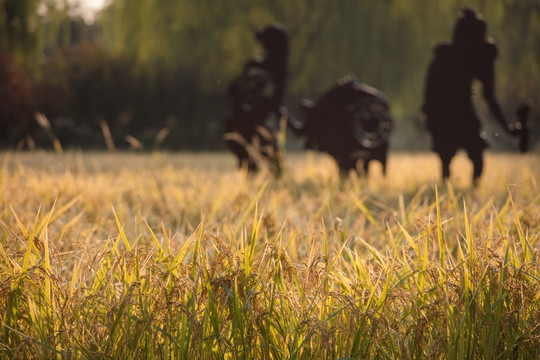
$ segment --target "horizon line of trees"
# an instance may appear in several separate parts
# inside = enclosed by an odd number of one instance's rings
[[[391,147],[403,149],[427,148],[428,140],[422,126],[421,107],[425,74],[435,45],[451,38],[456,15],[465,4],[457,0],[438,2],[427,0],[341,0],[240,0],[232,2],[209,0],[162,0],[140,1],[114,0],[99,13],[94,24],[85,24],[68,0],[0,0],[0,147],[29,146],[29,140],[38,146],[51,146],[51,131],[64,147],[105,147],[104,122],[110,133],[110,140],[121,147],[140,145],[150,149],[159,146],[169,149],[225,149],[222,137],[224,118],[230,113],[226,89],[248,59],[261,53],[252,32],[276,21],[284,23],[291,35],[290,79],[285,102],[295,116],[302,120],[299,102],[304,97],[315,99],[344,75],[353,73],[362,81],[383,91],[390,99],[397,128],[391,139]],[[540,112],[536,104],[540,98],[540,0],[472,0],[467,3],[486,18],[489,36],[495,37],[500,53],[496,65],[497,93],[508,116],[513,119],[513,109],[524,100],[533,106],[531,117],[537,122]],[[49,130],[40,125],[33,116],[41,112],[50,123]],[[499,130],[486,119],[486,127],[491,133]],[[495,145],[505,148],[505,141],[496,141]]]

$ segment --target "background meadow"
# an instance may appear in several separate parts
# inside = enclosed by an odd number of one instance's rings
[[[288,153],[286,175],[275,181],[265,169],[252,178],[237,170],[231,154],[201,153],[91,153],[74,151],[61,154],[5,152],[1,154],[0,193],[0,358],[272,358],[281,359],[342,358],[538,358],[540,345],[540,268],[538,264],[540,229],[540,159],[537,154],[515,155],[488,152],[481,186],[473,190],[469,180],[472,170],[464,154],[454,159],[452,181],[441,183],[436,155],[421,153],[391,153],[386,178],[375,165],[369,178],[339,179],[334,162],[324,155],[309,153]]]

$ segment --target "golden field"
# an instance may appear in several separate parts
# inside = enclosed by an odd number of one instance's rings
[[[231,154],[181,153],[158,153],[148,154],[67,152],[63,154],[3,152],[0,171],[0,358],[232,358],[312,359],[327,358],[493,358],[537,358],[540,354],[540,198],[539,194],[540,156],[488,153],[480,187],[471,188],[472,168],[463,154],[454,159],[451,182],[441,183],[437,156],[423,153],[391,153],[386,178],[374,164],[368,178],[339,179],[336,165],[325,155],[309,153],[288,154],[285,175],[277,181],[264,170],[252,178],[237,170]]]

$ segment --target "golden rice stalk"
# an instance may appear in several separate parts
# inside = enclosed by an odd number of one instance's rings
[[[35,118],[38,123],[40,126],[41,127],[46,130],[51,130],[51,125],[49,121],[45,115],[42,113],[39,112],[35,113]]]
[[[104,119],[100,119],[100,124],[105,141],[107,147],[110,152],[114,152],[115,151],[115,147],[113,139],[108,125]]]
[[[124,138],[130,145],[130,149],[133,150],[140,150],[144,148],[144,144],[141,141],[134,137],[130,135],[126,135]]]
[[[60,142],[54,133],[52,129],[52,127],[49,121],[43,113],[37,112],[34,115],[35,118],[40,127],[44,129],[51,140],[56,153],[62,153],[63,149]],[[29,142],[28,144],[30,148],[31,147],[31,143]]]
[[[169,128],[167,127],[163,127],[165,128],[160,129],[155,138],[156,143],[159,144],[163,143],[163,142],[170,133],[171,132]]]

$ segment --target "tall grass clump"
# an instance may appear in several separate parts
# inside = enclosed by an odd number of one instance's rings
[[[291,155],[283,178],[269,183],[264,175],[248,179],[232,169],[234,165],[225,155],[178,155],[68,154],[4,154],[0,187],[0,358],[115,359],[322,359],[349,358],[534,359],[540,357],[540,197],[537,186],[539,158],[489,154],[487,164],[497,162],[498,169],[489,169],[479,189],[469,188],[464,175],[444,184],[436,180],[437,163],[428,155],[393,154],[387,179],[376,173],[371,178],[340,180],[327,157]],[[456,169],[467,166],[458,160]]]

